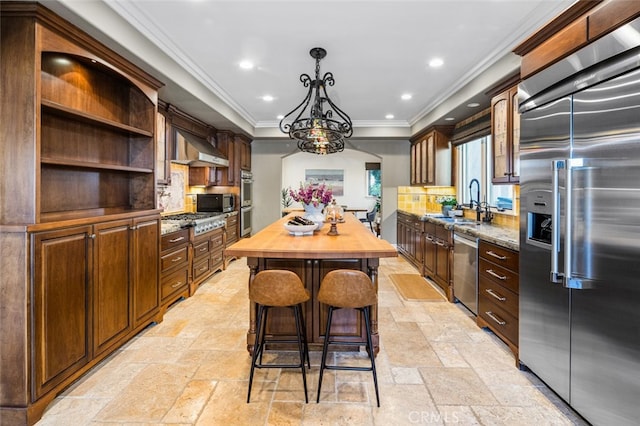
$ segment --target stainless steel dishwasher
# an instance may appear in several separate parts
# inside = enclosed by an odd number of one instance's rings
[[[453,283],[454,297],[477,316],[478,296],[478,281],[477,277],[478,253],[478,238],[460,232],[454,231],[454,251],[453,274]]]

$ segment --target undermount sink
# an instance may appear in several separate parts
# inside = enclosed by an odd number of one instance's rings
[[[431,217],[451,223],[465,225],[463,224],[470,225],[477,225],[476,221],[472,219],[456,217],[438,216],[431,216]]]

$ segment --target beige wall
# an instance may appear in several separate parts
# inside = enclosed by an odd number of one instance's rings
[[[280,197],[284,174],[282,168],[283,158],[298,151],[294,142],[289,140],[253,140],[252,145],[252,171],[254,175],[254,204],[253,227],[255,233],[274,221],[279,219],[281,210]],[[363,152],[360,160],[362,164],[366,161],[371,161],[371,154],[381,162],[382,178],[382,208],[381,215],[382,237],[392,244],[396,244],[396,227],[397,187],[409,185],[410,144],[408,140],[372,141],[354,141],[348,142],[348,148]],[[321,158],[310,155],[299,168],[341,168],[326,165],[332,163],[336,164],[341,152]],[[349,152],[348,157],[352,159],[357,158],[358,154]]]

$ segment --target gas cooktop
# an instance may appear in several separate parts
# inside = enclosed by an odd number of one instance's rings
[[[212,230],[220,228],[225,226],[226,222],[224,214],[216,213],[182,213],[178,214],[170,215],[162,217],[162,223],[175,224],[183,228],[190,227],[194,227],[194,235],[199,235]]]

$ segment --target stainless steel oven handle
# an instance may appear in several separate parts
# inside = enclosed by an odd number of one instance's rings
[[[559,267],[560,231],[561,226],[560,221],[560,207],[559,180],[559,174],[561,169],[565,169],[565,160],[554,160],[552,164],[552,232],[551,241],[552,245],[551,250],[551,262],[550,281],[554,283],[563,283],[563,273],[559,271]]]

